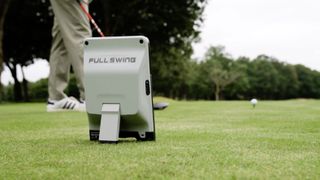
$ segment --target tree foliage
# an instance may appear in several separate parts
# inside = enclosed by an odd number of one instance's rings
[[[200,73],[201,75],[197,82],[202,83],[197,87],[203,87],[198,89],[198,97],[201,99],[218,99],[221,97],[224,99],[249,99],[253,98],[266,99],[280,99],[303,98],[320,98],[320,72],[312,70],[302,65],[293,65],[284,63],[273,57],[265,55],[260,55],[253,59],[250,59],[246,57],[241,57],[237,59],[234,59],[224,51],[224,47],[218,46],[209,48],[205,58],[199,65],[201,68]],[[221,90],[215,86],[221,82],[226,82],[227,86]],[[215,92],[220,91],[220,96],[214,95],[209,91],[211,90]],[[210,83],[210,77],[215,82],[213,87]],[[237,80],[229,82],[228,78]]]
[[[229,85],[233,83],[237,80],[242,76],[242,72],[239,65],[229,58],[229,55],[224,52],[224,48],[220,46],[221,47],[213,47],[209,48],[206,54],[205,61],[203,64],[205,67],[208,74],[207,77],[214,85],[214,88],[215,100],[219,100],[220,98],[220,93]]]
[[[3,70],[3,61],[4,63],[3,56],[3,41],[4,23],[5,19],[10,2],[10,0],[1,0],[0,3],[0,80],[1,78],[1,73]],[[1,102],[3,98],[2,95],[3,94],[2,89],[2,85],[0,81],[0,102]]]
[[[28,101],[28,85],[27,80],[23,76],[22,86],[17,77],[17,75],[20,66],[24,75],[23,68],[33,63],[35,58],[48,58],[50,47],[51,36],[52,16],[53,15],[48,0],[35,1],[19,0],[10,0],[8,11],[4,23],[3,48],[4,62],[9,69],[14,80],[14,96],[16,101],[21,101],[24,96],[24,101]]]

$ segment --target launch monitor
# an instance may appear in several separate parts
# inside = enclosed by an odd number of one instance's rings
[[[152,96],[152,89],[149,58],[149,40],[143,36],[123,36],[121,37],[89,38],[85,40],[84,55],[84,80],[85,86],[86,106],[89,122],[89,134],[90,140],[98,140],[101,142],[117,142],[119,137],[134,137],[139,140],[155,140],[155,131]]]

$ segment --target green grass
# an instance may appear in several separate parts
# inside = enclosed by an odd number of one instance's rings
[[[34,103],[28,104],[12,104],[0,105],[0,179],[123,179],[320,179],[320,101],[314,100],[266,101],[259,102],[257,108],[253,109],[248,102],[241,101],[221,102],[198,101],[192,102],[170,100],[170,105],[168,109],[155,112],[156,124],[156,142],[137,142],[132,139],[123,139],[117,144],[102,144],[88,140],[88,124],[86,114],[77,112],[45,113],[45,104]]]

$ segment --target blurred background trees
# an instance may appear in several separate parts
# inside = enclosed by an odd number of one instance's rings
[[[34,63],[34,58],[43,58],[48,59],[49,55],[51,36],[52,19],[53,15],[51,8],[50,8],[48,0],[29,1],[23,0],[10,0],[8,10],[5,17],[2,40],[3,52],[3,60],[5,64],[9,69],[14,80],[14,101],[29,101],[29,96],[28,83],[24,75],[24,67]],[[22,82],[19,81],[17,75],[20,69],[23,76]]]
[[[203,12],[207,0],[155,0],[151,1],[143,0],[134,0],[130,1],[120,0],[116,1],[108,0],[94,0],[90,6],[91,13],[107,36],[138,35],[147,36],[150,40],[150,55],[154,94],[179,99],[205,99],[212,100],[227,99],[248,99],[252,98],[267,99],[312,98],[320,98],[320,73],[301,65],[293,65],[284,63],[274,57],[266,55],[260,55],[253,59],[245,57],[234,58],[228,54],[223,46],[213,46],[209,48],[204,58],[199,60],[191,59],[192,49],[191,44],[199,40],[200,28],[202,22]],[[51,42],[51,32],[53,13],[48,0],[36,0],[32,1],[22,0],[0,0],[0,72],[3,64],[9,68],[15,83],[6,86],[0,94],[4,94],[3,99],[7,101],[44,101],[47,97],[47,79],[42,79],[33,83],[28,82],[24,76],[21,82],[17,79],[17,72],[22,70],[29,65],[34,63],[34,59],[39,58],[48,59]],[[71,77],[71,82],[67,90],[70,95],[78,96],[75,79]],[[95,31],[93,36],[99,36]]]
[[[3,70],[3,39],[4,27],[4,23],[8,8],[9,8],[10,0],[1,0],[0,3],[0,80],[1,78],[1,73]],[[3,88],[1,82],[0,83],[0,102],[2,101],[3,97]]]

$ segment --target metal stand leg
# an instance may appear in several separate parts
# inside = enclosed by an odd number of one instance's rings
[[[120,104],[103,104],[102,106],[101,115],[100,132],[99,137],[99,141],[102,142],[108,143],[108,142],[112,143],[113,142],[118,142],[119,135],[120,117]]]

